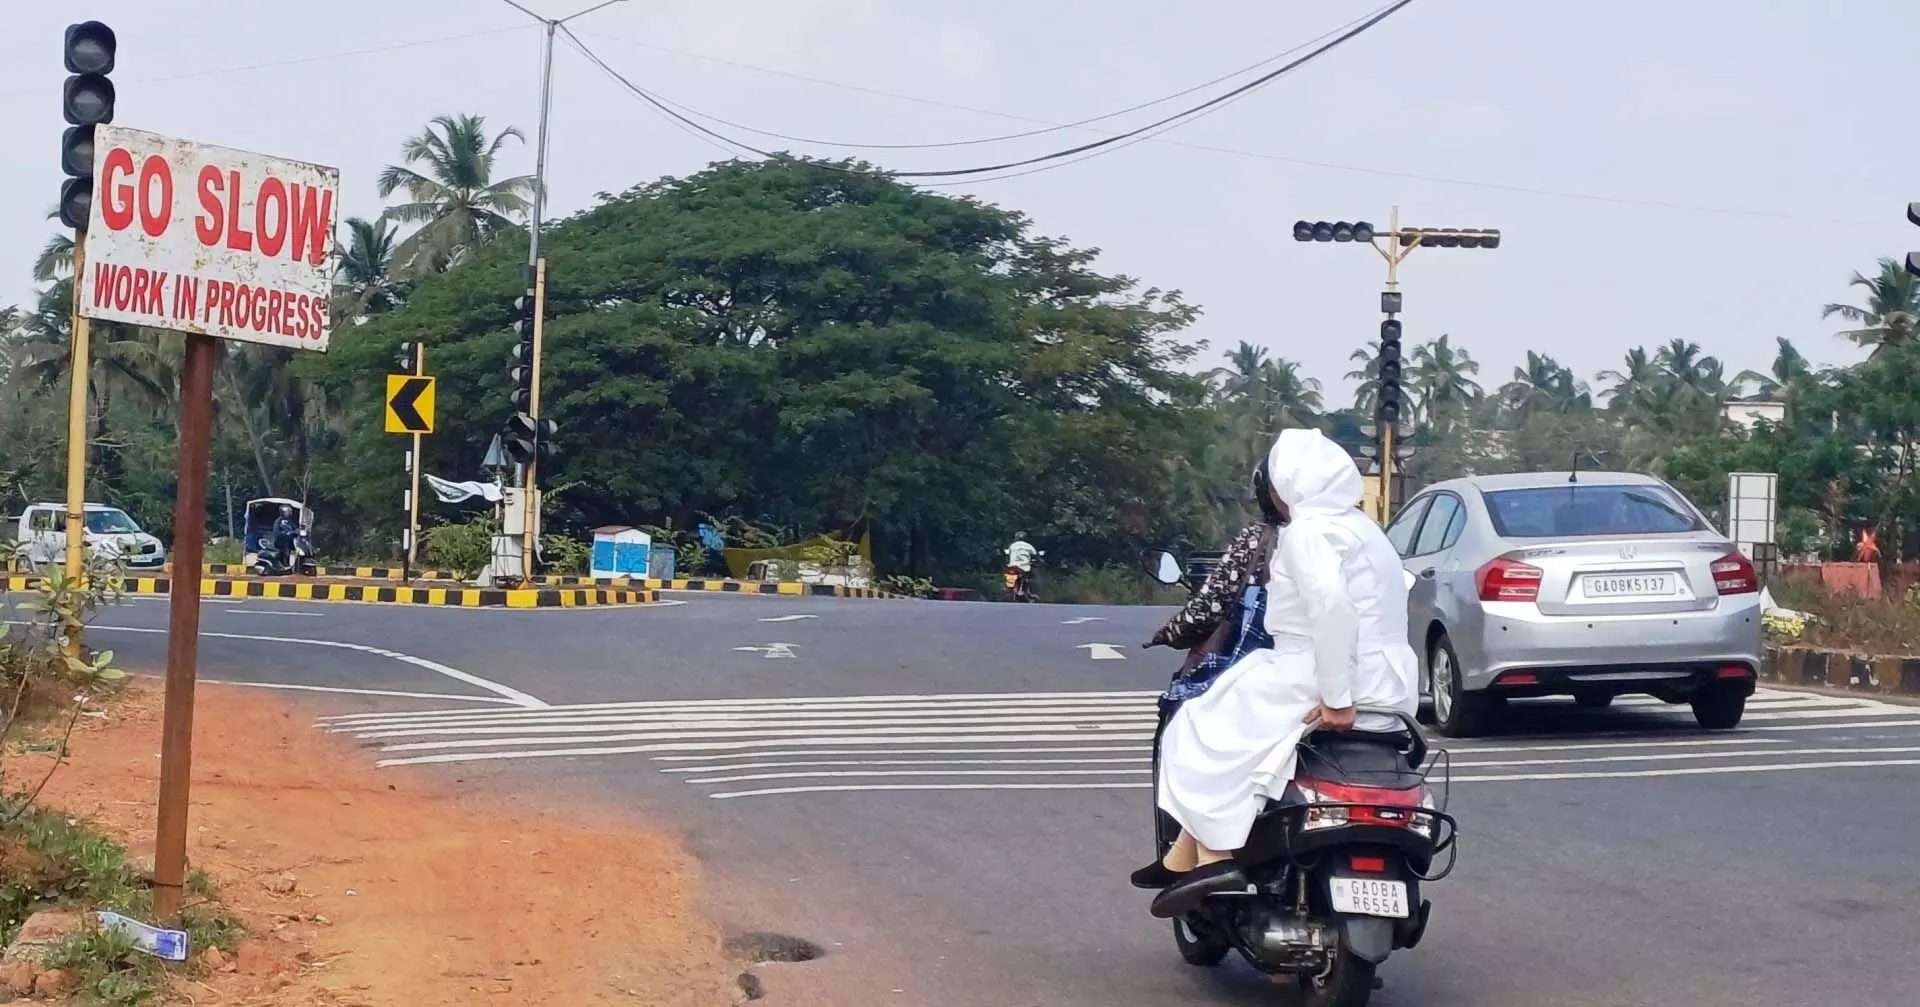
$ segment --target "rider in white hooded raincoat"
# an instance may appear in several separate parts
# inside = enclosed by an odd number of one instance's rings
[[[1205,692],[1184,702],[1168,723],[1162,742],[1158,804],[1186,830],[1164,865],[1180,873],[1227,860],[1245,841],[1268,796],[1282,791],[1295,770],[1296,747],[1324,707],[1338,721],[1356,705],[1416,711],[1418,660],[1407,639],[1407,585],[1398,554],[1379,526],[1358,509],[1363,497],[1363,480],[1351,456],[1317,430],[1291,429],[1280,433],[1267,462],[1273,491],[1289,513],[1272,555],[1264,626],[1276,641],[1272,650],[1255,650],[1224,671]],[[1370,713],[1349,722],[1360,731],[1398,731],[1398,721]]]

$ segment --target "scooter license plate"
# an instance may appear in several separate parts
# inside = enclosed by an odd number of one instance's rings
[[[1408,888],[1405,882],[1396,880],[1334,877],[1329,879],[1331,907],[1337,913],[1401,919],[1410,917]]]

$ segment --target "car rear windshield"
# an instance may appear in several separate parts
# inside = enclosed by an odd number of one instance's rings
[[[1488,491],[1483,494],[1497,534],[1507,538],[1533,538],[1620,535],[1676,534],[1700,531],[1705,527],[1693,510],[1673,492],[1658,485],[1638,484],[1617,485],[1573,484],[1561,486]]]

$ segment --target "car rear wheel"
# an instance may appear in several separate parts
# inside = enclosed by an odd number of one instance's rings
[[[1722,685],[1711,685],[1702,689],[1691,698],[1691,705],[1699,727],[1709,730],[1728,730],[1737,727],[1743,718],[1747,697],[1746,692]]]
[[[1441,733],[1449,737],[1462,738],[1473,737],[1485,733],[1499,706],[1498,699],[1481,692],[1465,691],[1459,662],[1447,636],[1443,631],[1432,645],[1429,662],[1431,672],[1434,706],[1434,721]]]

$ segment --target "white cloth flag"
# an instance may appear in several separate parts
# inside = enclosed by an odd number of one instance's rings
[[[460,503],[478,496],[490,502],[499,502],[502,498],[501,488],[494,482],[469,481],[457,482],[442,479],[432,475],[423,473],[425,479],[434,493],[443,503]]]

